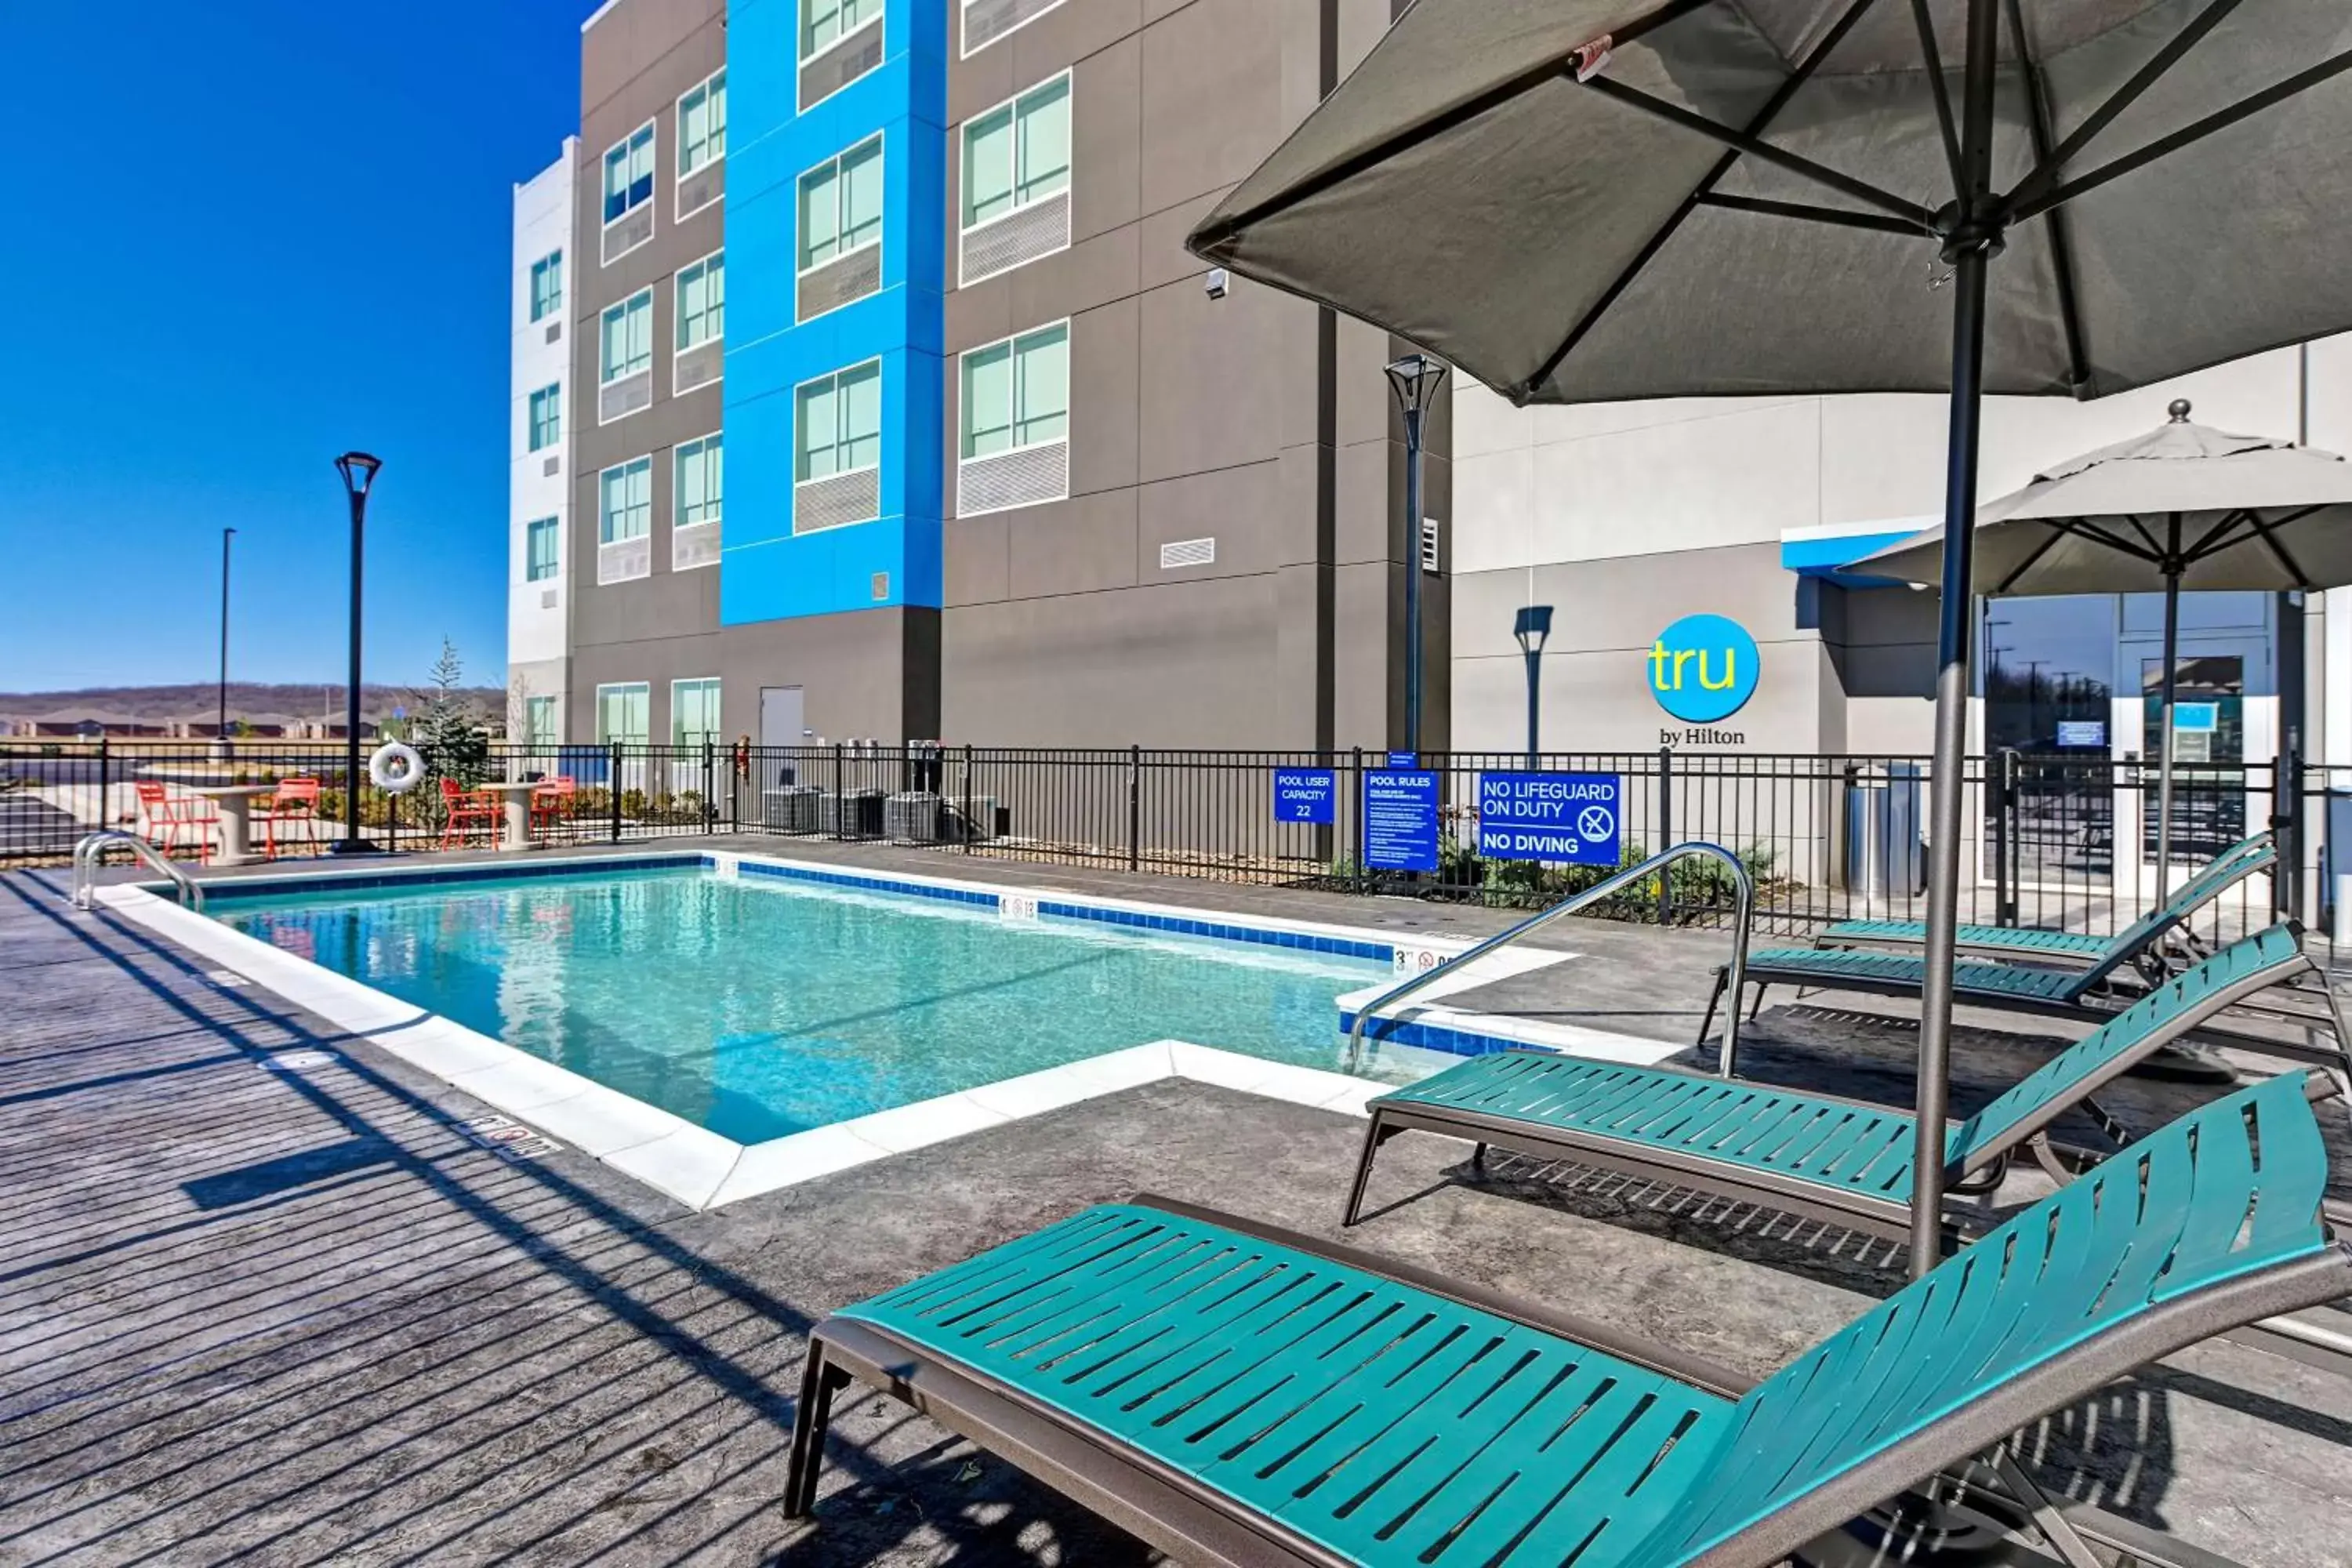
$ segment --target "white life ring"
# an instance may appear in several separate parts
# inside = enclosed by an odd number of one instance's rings
[[[405,744],[395,741],[384,743],[371,755],[367,766],[369,777],[378,788],[394,795],[405,794],[423,781],[423,761],[419,753]]]

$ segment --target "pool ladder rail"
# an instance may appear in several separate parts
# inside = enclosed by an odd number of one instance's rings
[[[1729,980],[1733,996],[1740,995],[1751,928],[1754,890],[1752,875],[1736,855],[1717,844],[1689,840],[1672,847],[1540,911],[1435,966],[1412,977],[1358,1009],[1349,1039],[1348,1068],[1352,1072],[1360,1065],[1363,1034],[1372,1016],[1480,958],[1513,943],[1559,919],[1579,911],[1686,858],[1712,858],[1729,869],[1736,893],[1735,936]],[[1735,1005],[1727,1022],[1717,1065],[1719,1077],[1735,1077],[1740,1011]]]
[[[121,829],[100,829],[79,838],[72,851],[70,893],[73,908],[88,912],[95,907],[96,874],[108,848],[118,844],[130,847],[135,858],[160,872],[173,885],[176,901],[201,913],[204,907],[203,886],[145,839]]]

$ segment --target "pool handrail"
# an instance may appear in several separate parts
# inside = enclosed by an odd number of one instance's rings
[[[177,901],[202,913],[205,899],[201,884],[156,849],[149,841],[126,830],[109,828],[91,832],[77,841],[71,859],[71,901],[74,908],[87,912],[95,907],[96,874],[107,848],[118,843],[130,847],[135,857],[162,873],[173,886]]]
[[[1708,841],[1686,841],[1675,845],[1544,910],[1399,984],[1358,1009],[1349,1035],[1348,1067],[1352,1073],[1360,1065],[1363,1033],[1373,1014],[1409,996],[1444,975],[1539,930],[1554,921],[1584,909],[1634,882],[1681,859],[1696,856],[1713,857],[1727,867],[1733,877],[1736,897],[1734,944],[1729,971],[1735,987],[1744,975],[1752,918],[1753,878],[1742,861],[1728,849]],[[1736,1005],[1727,1022],[1717,1068],[1720,1078],[1735,1077],[1739,1019]]]

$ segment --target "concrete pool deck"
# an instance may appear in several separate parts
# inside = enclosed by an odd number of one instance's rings
[[[92,1563],[471,1561],[1124,1564],[1150,1560],[1135,1542],[900,1408],[862,1396],[839,1418],[815,1527],[788,1526],[774,1511],[803,1332],[824,1312],[1094,1202],[1153,1189],[1328,1236],[1361,1124],[1344,1115],[1195,1082],[1160,1080],[697,1215],[572,1149],[509,1160],[465,1131],[483,1105],[257,986],[216,984],[204,961],[130,925],[67,910],[61,874],[0,877],[0,1562]],[[1472,1184],[1456,1143],[1409,1136],[1384,1153],[1359,1246],[1601,1318],[1751,1372],[1767,1372],[1896,1281],[1857,1247],[1520,1163]],[[2251,1564],[2343,1568],[2352,1552],[2352,1382],[2231,1344],[2207,1343],[2039,1426],[2027,1450],[2045,1484]],[[1672,1020],[1682,978],[1720,938],[1575,923],[1549,1005],[1566,1012]],[[1754,1070],[1835,1073],[1858,1092],[1879,1093],[1907,1049],[1898,1020],[1789,1005],[1767,1009],[1748,1058]],[[1487,912],[1341,899],[1353,924],[1473,934]],[[1961,1103],[2033,1043],[1969,1034]],[[1150,880],[1149,898],[1257,912],[1245,889]],[[1082,886],[1066,868],[993,864],[973,872],[994,881]],[[2151,1114],[2179,1089],[2133,1083]]]

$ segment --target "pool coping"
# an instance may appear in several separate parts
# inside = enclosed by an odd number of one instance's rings
[[[1168,1079],[1186,1079],[1360,1117],[1368,1101],[1395,1085],[1172,1039],[1154,1041],[746,1145],[213,920],[159,894],[160,883],[100,889],[104,906],[391,1053],[398,1058],[699,1212],[1077,1102]],[[1432,966],[1475,944],[1446,937],[1400,941],[1392,933],[1272,917],[1207,919],[1200,910],[909,873],[867,876],[784,858],[694,849],[650,856],[535,858],[526,865],[339,868],[238,880],[236,900],[341,887],[393,887],[701,865],[725,877],[750,874],[995,906],[1002,919],[1066,918],[1366,959],[1381,948],[1394,973]],[[1627,1061],[1655,1062],[1681,1048],[1664,1041],[1517,1019],[1462,1012],[1422,1004],[1379,1026],[1381,1039],[1470,1055],[1519,1044]],[[1522,950],[1433,984],[1423,995],[1433,998],[1574,956],[1556,950]],[[1394,982],[1339,996],[1343,1029],[1360,1007]]]

